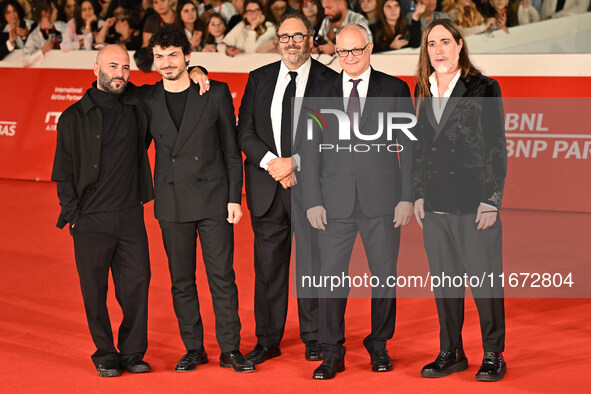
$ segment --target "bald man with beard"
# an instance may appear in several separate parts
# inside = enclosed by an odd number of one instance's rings
[[[97,80],[81,99],[64,111],[59,120],[55,157],[51,179],[57,183],[57,192],[61,207],[57,227],[62,228],[68,223],[73,238],[76,263],[89,329],[97,351],[91,356],[100,377],[120,376],[122,368],[132,373],[150,372],[151,368],[143,359],[147,346],[147,315],[150,274],[149,252],[142,205],[153,199],[151,173],[146,149],[147,115],[143,105],[137,96],[125,88],[130,74],[129,55],[121,46],[111,45],[98,52],[94,70]],[[119,327],[117,349],[114,344],[113,335],[106,304],[109,270],[112,274],[116,296],[123,313],[123,319]]]

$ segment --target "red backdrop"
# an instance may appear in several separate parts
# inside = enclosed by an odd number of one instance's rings
[[[499,81],[505,100],[507,142],[509,155],[509,170],[505,191],[504,207],[513,208],[591,212],[589,197],[591,186],[588,178],[591,173],[591,137],[589,116],[590,100],[508,99],[512,97],[585,97],[591,89],[591,77],[494,77]],[[0,178],[49,180],[55,146],[57,120],[62,111],[79,99],[95,78],[91,70],[2,68],[0,79],[3,93],[0,97]],[[211,78],[227,82],[231,89],[237,113],[248,76],[247,73],[212,73]],[[130,80],[136,84],[157,82],[160,78],[157,73],[146,74],[133,70]],[[401,77],[412,87],[414,83],[413,76]],[[24,89],[25,81],[33,89]]]

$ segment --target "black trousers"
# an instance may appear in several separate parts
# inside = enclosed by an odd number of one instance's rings
[[[255,237],[254,244],[255,290],[255,315],[257,343],[268,347],[279,346],[284,333],[289,297],[289,281],[292,238],[295,231],[296,247],[296,276],[307,275],[318,270],[318,249],[316,235],[307,221],[297,193],[278,186],[271,207],[263,216],[258,217],[251,214],[251,221]],[[317,339],[318,323],[318,301],[316,292],[298,290],[298,311],[300,330],[300,337],[303,342]]]
[[[228,352],[239,349],[241,324],[238,313],[238,294],[233,266],[234,239],[233,232],[233,225],[228,223],[225,215],[184,223],[159,221],[166,253],[167,253],[172,286],[171,288],[174,308],[179,323],[180,335],[187,350],[203,350],[203,328],[196,284],[196,248],[197,234],[201,239],[202,253],[211,294],[216,323],[216,337],[222,352]]]
[[[400,239],[400,228],[394,228],[393,214],[379,217],[368,217],[362,212],[357,202],[354,214],[349,219],[329,219],[325,231],[319,231],[319,242],[321,261],[321,277],[334,276],[341,277],[348,274],[352,251],[358,232],[363,242],[371,275],[379,278],[380,286],[372,288],[371,311],[371,332],[363,341],[364,345],[369,353],[386,346],[386,342],[394,336],[396,309],[395,288],[386,286],[387,276],[396,276],[396,269]],[[345,312],[350,286],[344,286],[331,290],[327,285],[320,290],[319,311],[319,338],[326,358],[345,359]]]
[[[121,355],[144,354],[147,348],[148,291],[150,278],[150,269],[148,243],[144,221],[142,205],[130,209],[115,211],[85,214],[81,215],[72,232],[74,243],[75,256],[89,329],[97,351],[91,356],[95,365],[118,356],[114,345],[112,329],[106,304],[109,271],[111,269],[117,300],[123,311],[123,318],[118,331],[118,348]]]
[[[423,237],[432,277],[463,277],[465,273],[470,277],[482,278],[483,273],[488,280],[481,286],[471,288],[480,319],[483,348],[485,352],[503,352],[505,343],[505,323],[503,290],[498,278],[502,271],[502,227],[499,215],[491,228],[484,230],[478,230],[475,221],[476,214],[466,214],[462,215],[427,213],[423,222]],[[434,288],[440,327],[440,349],[450,351],[456,349],[463,348],[462,329],[464,318],[464,306],[465,286],[449,286]],[[492,286],[488,277],[493,274]]]

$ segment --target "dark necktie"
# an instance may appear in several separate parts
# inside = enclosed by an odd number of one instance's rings
[[[281,157],[291,157],[292,134],[291,130],[292,126],[292,100],[295,96],[296,90],[296,78],[298,73],[294,71],[290,71],[289,74],[291,79],[284,93],[282,104],[281,133],[280,144],[281,142]]]
[[[351,79],[348,81],[354,83],[350,94],[346,111],[351,123],[351,129],[353,129],[354,119],[354,113],[358,113],[358,121],[360,120],[361,114],[360,100],[359,93],[357,88],[358,84],[363,80],[360,79]]]

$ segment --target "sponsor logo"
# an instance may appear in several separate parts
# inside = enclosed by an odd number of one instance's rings
[[[57,125],[60,115],[61,117],[62,112],[57,112],[51,111],[46,113],[44,124],[45,123],[44,131],[57,131]]]
[[[0,121],[0,136],[7,136],[11,137],[15,135],[16,132],[17,122],[11,121]]]

